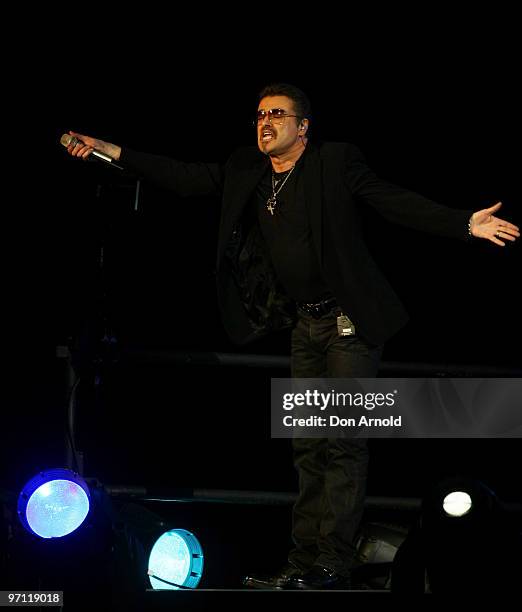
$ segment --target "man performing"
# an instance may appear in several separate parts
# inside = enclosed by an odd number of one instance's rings
[[[226,330],[233,341],[241,345],[276,330],[292,327],[291,368],[292,377],[374,377],[377,373],[384,343],[406,324],[407,316],[402,304],[374,262],[364,242],[358,207],[370,205],[392,222],[437,235],[459,239],[482,238],[500,246],[521,236],[516,226],[495,216],[502,203],[476,212],[450,208],[431,201],[418,194],[379,179],[366,164],[358,148],[348,143],[312,143],[307,136],[312,112],[306,94],[288,83],[266,86],[260,94],[257,112],[257,147],[237,149],[225,165],[209,163],[188,163],[135,151],[78,133],[68,147],[69,154],[85,159],[96,149],[150,180],[183,196],[221,196],[222,206],[217,262],[217,285],[220,308]],[[271,576],[247,576],[243,582],[249,588],[348,589],[355,554],[354,539],[363,512],[368,460],[366,441],[360,439],[294,438],[292,444],[300,491],[293,509],[292,537],[295,544],[288,557],[288,564]]]

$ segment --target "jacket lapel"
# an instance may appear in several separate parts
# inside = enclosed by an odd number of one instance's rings
[[[234,179],[234,183],[230,185],[230,189],[227,200],[228,214],[235,224],[243,212],[244,208],[249,201],[257,185],[261,179],[269,164],[268,158],[260,156],[248,169],[242,169]]]
[[[224,191],[223,200],[222,217],[220,235],[220,241],[218,249],[218,258],[217,265],[219,266],[223,255],[234,228],[241,217],[246,206],[250,201],[257,185],[261,179],[269,164],[268,158],[260,154],[255,157],[252,163],[233,172],[231,172]]]
[[[319,149],[315,146],[309,144],[303,161],[304,179],[304,192],[305,202],[309,217],[313,239],[321,267],[323,250],[322,245],[322,164]]]

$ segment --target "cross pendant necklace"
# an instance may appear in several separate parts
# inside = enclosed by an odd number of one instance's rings
[[[281,190],[288,179],[292,173],[295,167],[295,164],[288,172],[284,179],[280,183],[276,190],[276,183],[275,174],[272,168],[272,195],[268,199],[266,203],[267,209],[273,217],[276,206],[277,204],[277,195]]]

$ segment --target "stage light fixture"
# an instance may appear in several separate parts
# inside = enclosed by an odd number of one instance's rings
[[[199,541],[191,531],[177,527],[176,523],[166,522],[163,517],[141,504],[131,502],[116,506],[116,522],[119,527],[118,532],[119,550],[128,552],[121,559],[121,573],[131,578],[137,592],[144,592],[148,590],[159,590],[196,589],[202,577],[204,562],[203,550]],[[133,560],[129,565],[128,559]]]
[[[30,532],[42,538],[60,538],[66,536],[74,531],[83,523],[89,512],[90,506],[90,495],[88,486],[78,474],[68,469],[58,468],[41,472],[28,481],[19,495],[17,508],[18,516],[23,526]]]
[[[509,512],[506,505],[500,501],[492,490],[482,482],[472,478],[457,477],[440,482],[424,499],[420,516],[396,554],[392,571],[392,590],[399,592],[427,592],[447,594],[481,592],[495,592],[515,589],[519,582],[518,578],[522,569],[522,543],[519,520],[515,513]]]
[[[472,497],[466,491],[453,491],[445,496],[443,500],[443,508],[448,516],[457,517],[462,517],[472,510]]]
[[[460,477],[453,477],[442,481],[436,485],[423,501],[422,514],[422,520],[425,527],[429,527],[430,531],[437,529],[446,529],[452,525],[456,525],[455,519],[459,519],[459,530],[465,525],[471,528],[477,525],[483,526],[492,522],[498,502],[494,492],[483,483],[475,479]]]
[[[203,553],[200,543],[192,533],[183,529],[171,529],[160,536],[153,545],[148,562],[148,572],[152,589],[174,589],[185,588],[190,589],[196,588],[201,578],[203,570]]]

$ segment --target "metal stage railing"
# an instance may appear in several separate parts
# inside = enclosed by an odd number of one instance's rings
[[[128,499],[136,501],[191,502],[262,505],[279,506],[291,505],[295,502],[297,494],[292,492],[283,492],[240,490],[203,489],[185,489],[156,491],[138,486],[112,485],[105,485],[104,490],[112,497],[116,499]],[[420,498],[376,497],[368,496],[365,501],[366,510],[387,510],[416,511],[420,510],[421,502]]]
[[[154,349],[127,349],[120,354],[120,361],[125,363],[168,365],[220,366],[239,367],[268,368],[286,370],[290,369],[290,356],[214,352],[190,351],[178,351]],[[522,377],[522,368],[493,366],[492,365],[408,362],[390,361],[382,361],[378,372],[382,375],[393,373],[408,374],[421,373],[427,376],[484,377]]]
[[[268,368],[290,370],[290,357],[283,355],[273,355],[195,351],[180,351],[161,349],[137,349],[129,348],[121,351],[117,356],[117,361],[124,363],[167,365],[220,366],[239,367]],[[379,370],[379,374],[394,373],[401,373],[405,374],[422,373],[428,376],[506,377],[522,377],[522,368],[488,365],[414,362],[382,361]],[[58,346],[56,350],[56,356],[70,361],[71,357],[69,348],[65,346]],[[70,385],[74,384],[74,380],[70,380]]]

